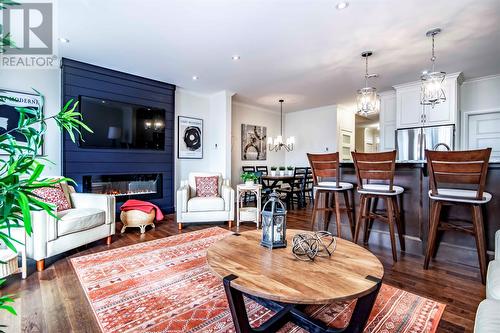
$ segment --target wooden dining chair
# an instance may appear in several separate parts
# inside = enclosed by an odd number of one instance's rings
[[[307,167],[295,167],[294,170],[293,179],[288,185],[277,190],[278,192],[286,194],[286,202],[288,207],[293,210],[296,203],[299,208],[303,206],[304,201],[303,194],[304,192],[305,178],[307,175]]]
[[[338,238],[342,236],[341,227],[341,212],[346,211],[351,231],[351,236],[354,236],[354,205],[353,184],[340,181],[339,152],[334,153],[322,154],[307,154],[312,172],[314,200],[311,225],[311,230],[314,229],[316,218],[318,212],[323,212],[323,218],[325,222],[325,230],[328,230],[330,219],[333,211],[335,212],[337,233]],[[340,195],[342,194],[344,198],[344,207],[340,207]],[[319,203],[320,196],[323,196],[324,207],[320,208]],[[349,193],[351,193],[351,202],[349,199]]]
[[[265,176],[266,175],[268,175],[268,167],[266,166],[256,166],[255,169],[256,172],[261,172],[261,174]]]
[[[430,188],[429,195],[431,206],[429,220],[429,232],[427,244],[427,249],[424,262],[424,269],[428,269],[431,256],[435,257],[437,250],[437,232],[442,231],[453,230],[467,233],[475,237],[482,282],[485,283],[487,266],[486,247],[482,213],[482,206],[491,200],[491,194],[484,191],[488,168],[488,164],[491,153],[491,148],[466,151],[425,151],[428,165]],[[470,207],[472,214],[472,223],[465,224],[461,221],[441,221],[441,210],[443,205],[464,205]]]
[[[242,171],[245,172],[254,172],[256,171],[255,166],[242,166]]]
[[[363,244],[368,244],[372,224],[375,219],[388,223],[393,260],[397,262],[397,252],[395,236],[395,228],[397,228],[401,250],[405,252],[405,246],[403,234],[400,210],[397,199],[404,191],[402,187],[394,185],[395,164],[396,150],[387,152],[369,153],[352,152],[358,184],[357,190],[360,195],[360,210],[356,224],[354,239],[355,244],[357,242],[362,223],[364,226],[364,237]],[[387,215],[379,214],[375,203],[380,199],[385,203]]]

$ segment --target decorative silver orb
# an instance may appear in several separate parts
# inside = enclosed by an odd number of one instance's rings
[[[300,260],[306,261],[313,260],[318,256],[331,256],[336,248],[336,242],[335,238],[332,233],[325,231],[318,231],[320,232],[308,233],[296,234],[292,239],[292,252],[295,257]]]

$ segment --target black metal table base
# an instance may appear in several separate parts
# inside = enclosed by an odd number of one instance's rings
[[[242,292],[236,289],[231,286],[231,282],[238,277],[235,275],[228,275],[223,280],[224,287],[228,301],[236,332],[239,333],[275,332],[285,325],[286,323],[291,322],[309,332],[318,333],[361,333],[365,327],[381,286],[381,280],[370,277],[368,278],[377,282],[376,288],[370,293],[358,299],[348,325],[344,328],[333,328],[327,327],[324,323],[309,316],[303,312],[304,305],[299,305],[276,302],[256,297]],[[276,312],[273,316],[259,327],[251,328],[244,302],[244,296],[252,299],[269,309]]]

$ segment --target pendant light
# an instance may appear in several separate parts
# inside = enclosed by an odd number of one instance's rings
[[[281,125],[280,135],[276,136],[276,138],[268,137],[267,143],[270,151],[278,151],[282,149],[284,149],[289,152],[293,150],[295,142],[295,138],[292,136],[287,138],[284,144],[283,141],[283,104],[284,100],[280,99],[279,101],[280,105],[280,127]]]
[[[369,74],[368,69],[368,58],[374,53],[371,51],[364,51],[361,55],[365,60],[365,87],[358,90],[357,93],[357,114],[366,117],[371,114],[378,113],[380,109],[380,99],[376,91],[376,88],[368,86],[368,79],[373,78],[379,76],[376,74]]]
[[[435,36],[441,32],[440,28],[430,30],[425,35],[432,38],[432,54],[431,58],[432,66],[432,70],[429,72],[425,71],[421,76],[421,105],[430,105],[434,108],[435,105],[446,101],[446,97],[444,89],[444,84],[446,73],[439,71],[435,71],[435,62],[436,58],[435,53]]]

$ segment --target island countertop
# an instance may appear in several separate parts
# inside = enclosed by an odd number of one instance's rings
[[[429,225],[429,207],[430,203],[428,198],[429,184],[426,161],[397,161],[396,166],[394,185],[402,186],[405,190],[401,197],[402,219],[407,252],[420,255],[424,254],[426,248]],[[500,161],[490,160],[485,191],[492,193],[492,200],[483,206],[484,227],[488,252],[492,255],[494,248],[494,234],[500,227],[500,219],[493,217],[500,212]],[[452,231],[448,231],[443,234],[436,259],[467,264],[478,268],[478,261],[474,238],[466,234]],[[374,222],[369,244],[378,244],[390,248],[388,226],[381,222]],[[472,216],[469,208],[465,206],[451,206],[443,210],[442,219],[449,218],[470,221]],[[357,183],[353,162],[340,162],[341,180],[355,184]],[[359,211],[359,196],[355,194],[356,216]],[[347,218],[343,215],[342,222],[346,229],[348,224]],[[377,208],[384,209],[381,200]]]

